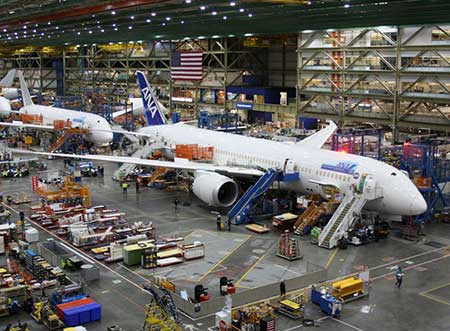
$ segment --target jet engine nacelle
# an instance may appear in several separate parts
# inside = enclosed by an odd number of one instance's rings
[[[193,191],[196,196],[208,205],[218,207],[229,207],[237,200],[239,192],[238,185],[231,179],[225,176],[216,173],[197,171],[195,174],[195,178],[193,184]]]
[[[6,117],[10,115],[11,108],[10,101],[7,99],[3,97],[0,97],[0,117]]]

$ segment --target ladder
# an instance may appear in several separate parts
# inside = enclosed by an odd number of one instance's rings
[[[235,225],[242,224],[247,221],[247,217],[253,206],[256,199],[268,190],[278,176],[278,171],[274,169],[268,169],[264,175],[260,177],[258,181],[248,189],[240,199],[236,203],[227,215],[229,220],[231,220]]]
[[[166,304],[175,322],[178,324],[181,322],[181,318],[177,307],[176,307],[175,303],[171,294],[167,289],[163,288],[161,288],[161,290],[165,296],[166,300]]]

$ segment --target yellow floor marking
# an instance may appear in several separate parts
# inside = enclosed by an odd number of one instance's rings
[[[247,277],[250,272],[254,270],[254,269],[266,255],[268,253],[265,253],[265,254],[258,258],[253,264],[235,284],[235,286],[239,286],[240,282]]]
[[[235,247],[218,262],[214,265],[202,276],[198,279],[198,282],[200,282],[208,275],[213,271],[220,265],[229,257],[236,251],[253,236],[249,236]]]
[[[423,295],[436,290],[450,285],[450,282],[447,283],[436,287],[435,287],[425,291],[421,292],[420,295]]]
[[[421,293],[420,295],[427,298],[431,300],[433,300],[440,303],[450,306],[450,302],[445,301],[437,298],[433,296]]]
[[[340,248],[336,248],[329,258],[327,263],[325,267],[325,269],[328,269],[329,266],[335,257],[339,249]]]

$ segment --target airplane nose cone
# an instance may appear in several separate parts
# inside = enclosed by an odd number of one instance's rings
[[[427,209],[427,204],[425,200],[421,194],[420,195],[416,195],[414,199],[411,201],[410,206],[410,211],[411,215],[419,215],[424,213]]]

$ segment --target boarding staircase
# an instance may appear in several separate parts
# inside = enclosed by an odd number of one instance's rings
[[[66,137],[63,135],[64,136],[59,136],[56,140],[49,148],[48,152],[52,153],[54,152],[62,146],[65,142]]]
[[[276,169],[268,169],[264,175],[260,177],[258,181],[247,190],[244,194],[235,204],[228,214],[228,218],[232,223],[236,225],[245,223],[248,215],[254,205],[256,199],[269,189],[269,188],[277,178],[279,173]]]
[[[366,203],[370,200],[374,200],[382,197],[382,191],[376,187],[374,180],[371,176],[363,175],[358,186],[362,189],[355,192],[348,192],[328,223],[321,233],[318,242],[319,246],[330,249],[336,247],[339,241],[353,224],[357,217],[361,212]],[[370,177],[370,185],[368,180]]]
[[[116,180],[120,181],[121,180],[130,174],[133,173],[136,167],[136,164],[128,163],[123,163],[113,174],[113,179]],[[146,145],[139,148],[133,153],[131,157],[134,158],[146,159],[152,153],[155,148],[153,145]]]
[[[156,181],[167,173],[170,169],[171,168],[158,167],[160,168],[157,168],[153,171],[147,184],[148,187],[152,186],[155,182]]]
[[[313,227],[318,221],[323,212],[323,210],[313,202],[311,202],[309,206],[307,208],[299,217],[297,221],[294,226],[294,233],[297,235],[303,235],[304,231],[307,226]]]

